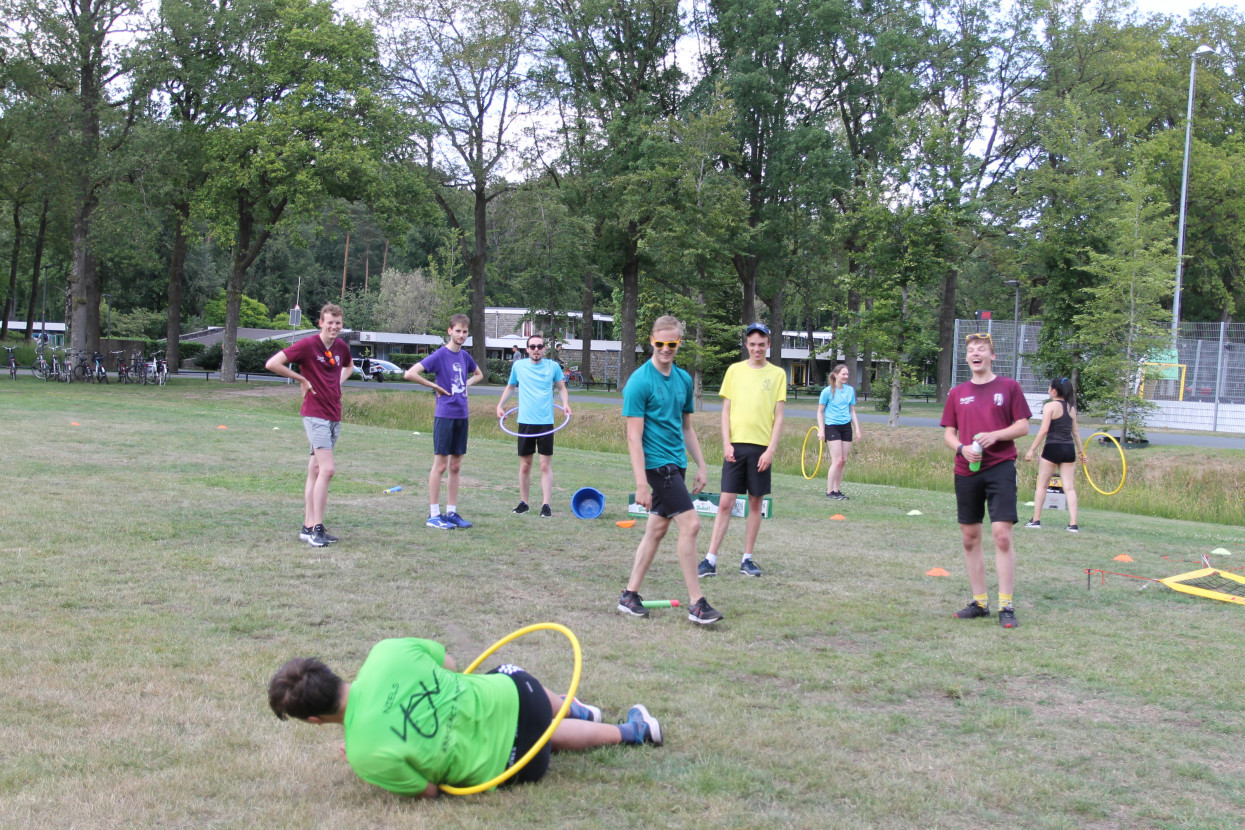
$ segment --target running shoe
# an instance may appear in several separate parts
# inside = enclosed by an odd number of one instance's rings
[[[723,619],[723,615],[711,607],[708,603],[706,598],[702,597],[690,608],[688,616],[689,621],[702,625],[709,625]]]
[[[1041,529],[1041,525],[1040,520],[1031,520],[1025,523],[1025,528],[1034,529]]]
[[[457,528],[464,529],[470,528],[474,525],[456,512],[449,512],[443,517]]]
[[[512,511],[512,513],[517,514],[523,514],[529,512],[530,508],[528,504],[524,501],[520,501],[518,505]]]
[[[617,606],[618,610],[629,615],[639,617],[649,617],[650,611],[642,605],[642,599],[638,592],[624,590],[621,595],[620,599]]]
[[[445,530],[451,530],[456,529],[456,525],[447,520],[445,516],[439,514],[429,518],[426,522],[426,526],[431,528]]]
[[[539,516],[542,518],[548,518],[552,517],[552,513],[551,508],[549,504],[544,504],[541,508]]]
[[[314,547],[322,547],[327,545],[328,543],[323,534],[319,529],[319,525],[313,531],[310,537],[306,540],[308,544]]]
[[[970,600],[967,606],[953,615],[955,618],[964,619],[971,619],[981,617],[987,617],[991,615],[988,605],[983,605],[975,600]]]
[[[749,558],[742,561],[740,568],[740,573],[746,576],[758,577],[762,575],[762,571],[751,558]]]
[[[1009,605],[1001,607],[998,613],[998,617],[1001,627],[1006,628],[1014,628],[1018,626],[1014,609]]]
[[[637,704],[629,710],[627,721],[637,725],[637,733],[640,738],[639,742],[647,742],[659,747],[664,743],[660,725],[643,704]]]
[[[323,524],[318,524],[316,528],[324,538],[326,544],[332,544],[339,541],[339,538],[329,533]]]
[[[710,563],[708,559],[706,558],[699,563],[697,569],[698,577],[716,576],[717,572],[716,565]]]
[[[1066,531],[1073,533],[1079,533],[1079,526],[1075,524],[1071,524],[1066,527]]]

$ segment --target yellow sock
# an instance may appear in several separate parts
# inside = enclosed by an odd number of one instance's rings
[[[984,593],[982,594],[973,596],[974,601],[975,601],[984,608],[984,607],[988,607],[988,593]]]
[[[1006,594],[1000,593],[998,596],[999,607],[1001,608],[1012,605],[1012,594]]]

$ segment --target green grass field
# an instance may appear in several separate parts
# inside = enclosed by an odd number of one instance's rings
[[[477,528],[449,533],[424,529],[430,444],[425,393],[400,392],[379,409],[410,408],[410,421],[344,427],[327,518],[340,544],[315,550],[297,540],[307,451],[293,387],[176,380],[168,388],[44,384],[0,382],[0,433],[8,482],[0,515],[1,670],[10,703],[0,714],[0,827],[789,828],[1239,828],[1245,821],[1244,607],[1180,594],[1151,583],[1114,576],[1087,591],[1085,567],[1156,577],[1195,570],[1199,555],[1224,546],[1245,567],[1245,529],[1085,508],[1079,533],[1018,531],[1018,630],[950,618],[968,597],[951,493],[849,480],[852,502],[826,504],[823,484],[788,472],[775,476],[775,518],[766,522],[756,556],[766,575],[750,580],[734,573],[743,527],[736,521],[707,596],[727,617],[710,631],[693,626],[677,610],[634,621],[613,611],[642,528],[616,528],[632,483],[616,411],[582,406],[576,421],[599,432],[558,446],[553,520],[510,515],[518,494],[513,443],[483,417],[474,425],[459,507]],[[567,624],[583,643],[585,672],[578,694],[616,719],[641,700],[662,720],[667,745],[558,756],[542,784],[462,799],[409,802],[362,784],[338,757],[339,729],[278,722],[267,708],[266,681],[288,656],[316,654],[350,678],[375,640],[415,634],[445,641],[462,664],[520,625],[549,620]],[[498,657],[523,665],[557,691],[570,682],[570,650],[557,634],[543,633],[509,645]],[[685,598],[670,539],[659,554],[642,590],[647,599]],[[569,495],[587,484],[607,493],[607,515],[592,522],[571,517]],[[352,413],[377,408],[369,392],[349,390]],[[871,439],[883,455],[891,435],[874,426]],[[702,435],[713,435],[714,416],[701,416]]]

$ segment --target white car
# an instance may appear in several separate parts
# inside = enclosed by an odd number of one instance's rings
[[[386,360],[374,358],[361,358],[357,357],[353,359],[355,375],[360,376],[364,381],[373,380],[380,382],[385,379],[394,380],[401,380],[405,370],[396,364]],[[368,364],[369,370],[365,375],[363,370],[365,360]]]

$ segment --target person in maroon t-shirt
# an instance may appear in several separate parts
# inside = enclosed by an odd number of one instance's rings
[[[305,338],[272,356],[266,363],[266,368],[273,373],[298,381],[302,390],[301,412],[306,432],[311,444],[311,453],[305,487],[305,516],[300,538],[316,548],[339,540],[328,533],[323,522],[329,486],[335,471],[333,451],[340,432],[341,412],[341,385],[353,372],[353,361],[347,344],[339,337],[343,324],[343,309],[329,303],[321,309],[319,320],[320,333]],[[299,364],[300,373],[289,368],[290,362]]]
[[[963,619],[990,616],[982,538],[984,512],[988,502],[999,585],[999,623],[1006,629],[1018,625],[1012,604],[1015,569],[1013,526],[1017,521],[1016,453],[1015,439],[1028,434],[1031,412],[1020,385],[1013,379],[996,376],[991,369],[995,354],[990,333],[974,333],[967,336],[966,359],[973,375],[970,380],[953,388],[948,395],[941,421],[947,446],[955,452],[955,492],[965,560],[974,599],[954,616]],[[981,451],[972,448],[975,441]]]

